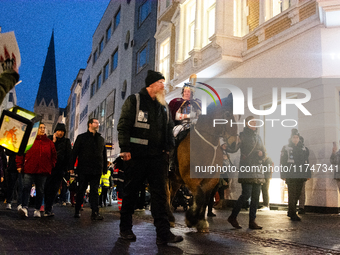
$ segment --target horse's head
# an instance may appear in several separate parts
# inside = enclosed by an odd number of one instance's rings
[[[238,146],[239,141],[237,125],[235,124],[231,125],[231,122],[235,123],[239,119],[235,120],[233,113],[233,97],[231,93],[229,96],[222,99],[222,105],[211,103],[207,108],[207,115],[201,115],[197,121],[197,125],[202,129],[209,132],[212,136],[217,137],[222,137],[227,146],[227,152],[232,153],[237,151],[239,147]],[[213,127],[214,119],[225,120],[226,124],[218,124]]]

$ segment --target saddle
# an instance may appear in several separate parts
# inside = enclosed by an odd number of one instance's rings
[[[177,170],[179,166],[178,167],[177,150],[177,149],[179,145],[186,137],[190,131],[190,128],[186,129],[185,129],[179,132],[175,138],[175,146],[170,156],[170,172],[174,172],[176,168]]]

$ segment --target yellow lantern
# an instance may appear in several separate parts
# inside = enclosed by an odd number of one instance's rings
[[[7,110],[3,110],[0,120],[0,146],[21,155],[27,152],[32,146],[34,142],[37,135],[40,122],[37,118],[36,114],[32,112],[18,106],[15,106]]]

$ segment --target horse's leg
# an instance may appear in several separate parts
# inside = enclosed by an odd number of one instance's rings
[[[202,201],[201,208],[197,208],[198,215],[197,216],[198,222],[196,226],[198,232],[209,232],[209,224],[205,218],[206,208],[210,200],[212,193],[215,189],[215,188],[218,183],[218,179],[209,179],[204,181],[201,185],[202,189],[201,187],[202,193],[199,195],[202,197]]]
[[[204,233],[208,233],[209,231],[209,224],[206,219],[205,217],[206,211],[207,206],[210,201],[210,199],[212,192],[204,192],[206,193],[202,194],[202,198],[204,198],[204,204],[203,202],[202,207],[199,211],[198,218],[198,222],[196,227],[198,231],[199,232]]]
[[[199,185],[196,189],[196,192],[193,192],[193,204],[189,209],[186,214],[186,225],[189,227],[196,227],[199,232],[208,232],[209,226],[208,222],[204,220],[206,205],[207,204],[206,199],[206,195],[205,193]],[[210,194],[211,193],[209,193],[208,198]]]
[[[193,202],[192,206],[190,206],[189,210],[186,211],[186,215],[185,222],[186,224],[189,228],[194,227],[196,226],[198,222],[197,213],[197,208],[199,208],[202,202],[202,197],[197,194],[202,193],[197,191],[195,191],[197,192],[192,191],[193,197]]]

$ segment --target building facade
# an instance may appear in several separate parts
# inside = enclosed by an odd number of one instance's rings
[[[70,90],[70,95],[68,101],[69,108],[68,109],[68,136],[72,144],[73,143],[74,143],[76,136],[77,138],[79,123],[80,111],[79,111],[82,86],[82,79],[84,71],[84,69],[80,69],[78,73],[76,78],[73,83]]]
[[[105,139],[107,144],[108,159],[112,160],[118,155],[120,151],[117,138],[117,125],[120,115],[121,108],[125,100],[131,93],[135,93],[145,86],[144,80],[148,69],[154,69],[155,55],[155,40],[154,35],[156,31],[157,13],[157,1],[150,0],[136,1],[110,1],[106,10],[93,35],[92,44],[92,51],[88,59],[87,65],[82,76],[81,88],[77,91],[71,92],[68,104],[70,111],[70,115],[68,118],[70,132],[72,132],[72,97],[79,97],[79,107],[74,116],[75,122],[74,126],[78,124],[77,134],[87,131],[87,121],[91,118],[97,118],[100,123],[100,127],[99,131]],[[76,135],[76,131],[71,140],[75,141]]]
[[[287,128],[281,126],[271,130],[271,123],[267,121],[269,118],[282,119],[294,119],[297,123],[294,127],[299,129],[310,152],[310,165],[325,164],[329,167],[333,141],[339,141],[340,136],[339,99],[340,83],[336,81],[340,74],[340,59],[336,43],[340,34],[339,5],[338,1],[317,0],[289,0],[277,1],[239,0],[235,1],[213,0],[180,0],[178,1],[159,1],[156,41],[156,69],[167,74],[167,101],[180,96],[180,88],[192,73],[196,73],[199,79],[209,84],[219,81],[227,82],[231,79],[249,79],[248,83],[239,82],[238,86],[247,99],[248,88],[252,87],[252,98],[253,108],[264,110],[271,108],[273,101],[273,93],[277,87],[279,94],[284,86],[291,89],[286,98],[295,99],[302,99],[307,96],[297,92],[290,88],[304,88],[309,91],[311,96],[303,105],[312,115],[307,115],[297,107],[290,108],[284,116],[280,112],[282,101],[282,93],[278,97],[278,108],[269,115],[259,117],[265,125],[259,128],[269,155],[278,166],[281,148],[287,143],[293,125]],[[337,211],[340,204],[340,198],[333,172],[327,171],[323,173],[313,170],[312,177],[306,184],[306,206],[321,211]],[[271,180],[270,195],[270,202],[280,204],[287,202],[287,191],[284,183],[277,175]],[[241,189],[237,179],[233,179],[232,190],[232,199],[237,199]],[[248,115],[253,115],[253,111],[246,105],[241,121]],[[273,83],[256,80],[262,78],[275,78],[277,83]],[[232,154],[234,162],[238,164],[239,154]],[[240,124],[239,132],[244,128]]]

